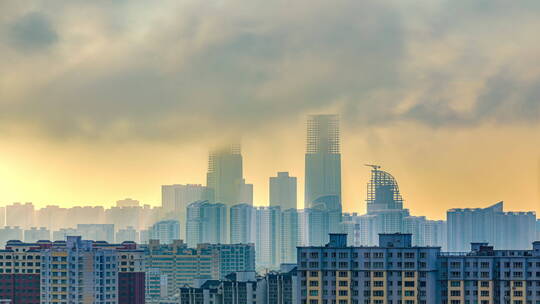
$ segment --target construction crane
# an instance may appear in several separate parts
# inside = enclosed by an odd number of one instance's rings
[[[377,170],[381,168],[381,166],[372,164],[365,164],[365,166],[371,167],[375,170]]]

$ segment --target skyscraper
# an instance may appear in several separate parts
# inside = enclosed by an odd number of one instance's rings
[[[269,200],[270,206],[279,206],[282,210],[293,209],[297,209],[297,181],[296,177],[291,177],[288,172],[278,172],[276,177],[270,177],[269,182]]]
[[[247,189],[241,189],[245,185],[243,178],[243,170],[241,148],[239,144],[233,144],[223,148],[216,149],[210,152],[207,177],[207,187],[211,190],[210,201],[226,204],[229,207],[234,205],[240,203],[241,193]]]
[[[339,202],[339,211],[341,211],[341,161],[340,146],[339,119],[337,115],[312,115],[308,117],[307,128],[307,144],[305,158],[305,208],[312,208],[314,202],[321,197],[335,196]]]

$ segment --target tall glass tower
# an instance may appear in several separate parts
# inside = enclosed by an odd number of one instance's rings
[[[323,208],[329,211],[341,211],[341,163],[340,144],[339,117],[336,115],[309,115],[307,123],[307,144],[305,158],[305,208]]]

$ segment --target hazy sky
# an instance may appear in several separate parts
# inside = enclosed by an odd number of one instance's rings
[[[299,201],[303,201],[303,169],[306,114],[339,113],[342,120],[342,159],[344,206],[347,211],[365,212],[365,190],[370,174],[364,163],[377,163],[397,177],[406,205],[414,214],[443,219],[448,207],[483,207],[504,199],[507,210],[540,210],[540,63],[540,0],[465,0],[292,0],[200,0],[150,1],[24,0],[0,2],[0,204],[29,200],[40,206],[54,203],[66,206],[77,204],[112,205],[117,198],[132,197],[146,203],[159,204],[161,183],[205,183],[208,147],[233,134],[242,134],[245,175],[248,182],[255,183],[255,204],[267,205],[268,177],[284,170],[299,178]]]

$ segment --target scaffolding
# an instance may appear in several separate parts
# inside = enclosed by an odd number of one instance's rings
[[[403,209],[403,199],[400,193],[398,185],[394,177],[387,172],[380,170],[381,167],[377,165],[365,165],[372,168],[370,181],[367,186],[367,205],[376,204],[386,205],[384,209]]]

